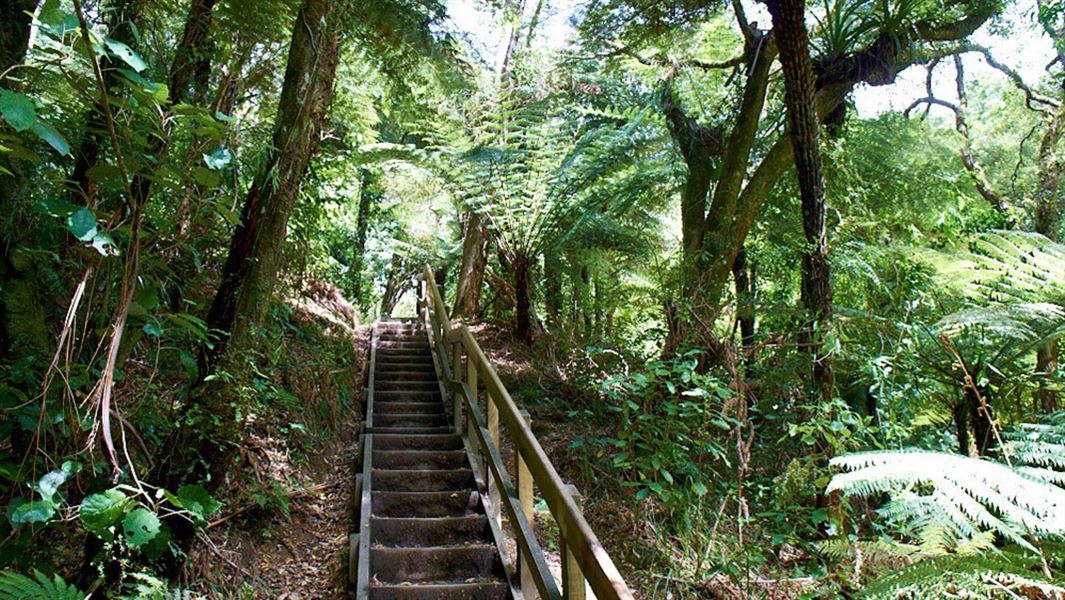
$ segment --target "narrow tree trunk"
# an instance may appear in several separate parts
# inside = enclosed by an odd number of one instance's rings
[[[0,0],[0,72],[4,72],[9,68],[22,62],[27,51],[31,29],[32,15],[36,8],[37,0]]]
[[[1038,186],[1036,193],[1034,230],[1054,241],[1060,241],[1062,203],[1060,182],[1065,163],[1058,155],[1056,149],[1065,130],[1065,105],[1056,111],[1049,121],[1040,146],[1040,169]],[[1058,341],[1051,341],[1037,349],[1036,364],[1036,371],[1041,378],[1035,393],[1037,406],[1045,412],[1053,412],[1061,408],[1059,392],[1049,388],[1042,379],[1055,372],[1058,367]]]
[[[175,442],[169,446],[182,454],[163,468],[170,479],[183,475],[177,469],[188,469],[186,480],[203,479],[212,490],[224,480],[233,456],[232,448],[243,440],[244,401],[231,382],[242,377],[258,340],[257,332],[269,310],[286,239],[288,217],[298,197],[301,181],[319,142],[321,127],[330,106],[339,52],[335,9],[329,0],[304,0],[294,27],[275,126],[272,149],[253,182],[244,202],[241,222],[234,233],[218,289],[207,318],[209,329],[227,334],[202,354],[202,373],[224,372],[226,376],[205,381],[193,392]]]
[[[741,346],[744,352],[749,352],[753,344],[755,329],[755,320],[754,291],[755,286],[753,265],[749,266],[745,250],[741,248],[733,265],[733,274],[736,297],[736,316],[739,327]],[[751,357],[747,356],[746,363],[752,362]]]
[[[203,96],[206,92],[206,85],[210,72],[210,33],[213,20],[213,11],[217,0],[193,0],[189,8],[182,37],[168,77],[171,103],[189,102],[194,95]]]
[[[770,0],[767,4],[772,17],[785,83],[785,101],[802,203],[803,228],[807,246],[802,258],[802,301],[810,319],[808,340],[813,357],[813,380],[823,400],[830,400],[834,394],[834,378],[831,353],[824,345],[824,337],[831,326],[832,315],[830,273],[828,258],[825,193],[813,72],[808,52],[809,40],[805,24],[805,0]]]
[[[548,323],[551,328],[556,330],[562,327],[563,290],[562,273],[563,266],[560,256],[555,252],[549,252],[544,254],[544,283],[545,305]]]
[[[98,103],[87,115],[84,135],[74,154],[75,163],[68,180],[72,183],[72,194],[71,203],[91,205],[95,196],[95,187],[88,172],[97,165],[100,157],[101,141],[106,125],[104,119],[103,107]],[[110,4],[108,31],[108,37],[125,44],[131,48],[136,49],[135,24],[140,18],[144,4],[143,0],[113,0]],[[119,88],[121,77],[117,69],[110,68],[110,62],[105,55],[100,55],[99,59],[104,75],[104,84],[109,93]]]
[[[397,253],[393,253],[390,264],[389,272],[382,297],[381,306],[381,318],[390,318],[399,299],[403,291],[406,271],[403,256]]]
[[[350,269],[352,290],[353,288],[355,303],[365,311],[366,295],[363,290],[364,286],[363,273],[365,269],[365,253],[371,210],[380,200],[382,196],[382,191],[378,184],[378,174],[368,168],[360,169],[360,192],[352,259]]]
[[[966,387],[966,398],[969,403],[968,412],[971,421],[973,436],[973,441],[977,455],[984,456],[996,446],[992,425],[993,416],[990,411],[990,401],[987,388],[982,386],[978,391]],[[987,409],[983,408],[986,403]]]
[[[592,328],[593,334],[593,339],[597,340],[601,338],[602,328],[602,323],[604,300],[602,287],[598,272],[593,278],[592,288],[593,292],[593,324]]]
[[[464,223],[463,250],[456,290],[456,297],[452,317],[472,318],[477,315],[487,262],[487,239],[485,235],[483,217],[472,209],[466,212]]]
[[[0,0],[0,74],[22,62],[27,51],[31,26],[31,16],[36,6],[36,0]],[[15,213],[14,201],[19,192],[20,184],[18,177],[0,171],[0,203],[5,219]],[[0,288],[0,359],[6,358],[12,344],[11,335],[8,331],[8,320],[16,315],[10,314],[6,301],[9,295],[9,290]],[[0,281],[9,282],[17,276],[15,265],[11,264],[10,245],[4,234],[0,241]],[[19,168],[5,155],[0,155],[0,167],[12,173],[19,173]],[[6,81],[0,81],[0,84],[11,87]]]
[[[511,265],[513,273],[516,304],[515,312],[516,322],[515,332],[518,338],[527,343],[532,343],[532,305],[531,301],[532,293],[531,266],[528,257],[519,254],[514,256]]]
[[[969,433],[970,422],[969,415],[969,399],[967,395],[966,397],[957,401],[952,408],[952,415],[955,427],[958,446],[958,453],[964,455],[968,456],[972,454],[971,440]]]

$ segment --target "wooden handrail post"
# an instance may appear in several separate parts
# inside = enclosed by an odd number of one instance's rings
[[[478,377],[479,371],[477,363],[469,353],[467,353],[466,376],[467,384],[470,390],[471,400],[474,406],[477,406],[478,396]],[[454,421],[454,425],[456,433],[463,434],[462,428],[463,424],[460,400],[462,396],[457,396],[455,408]]]
[[[533,480],[531,472],[520,451],[515,451],[517,464],[516,471],[518,493],[520,507],[532,529],[535,533],[534,493]],[[519,552],[518,568],[522,595],[527,600],[534,600],[537,594],[535,583],[531,567],[525,557]],[[531,418],[527,410],[521,410],[520,415],[531,429]]]
[[[493,393],[486,393],[486,421],[490,436],[492,442],[496,448],[501,448],[500,441],[500,428],[499,409],[497,405],[497,399]],[[497,482],[491,481],[488,486],[490,503],[490,510],[488,516],[496,521],[498,526],[501,522],[500,499],[499,487]]]
[[[568,542],[563,535],[559,545],[561,554],[563,589],[563,600],[586,600],[585,580],[574,553],[568,547]],[[570,484],[565,486],[567,491],[579,508],[583,511],[583,499],[580,493],[574,485]]]

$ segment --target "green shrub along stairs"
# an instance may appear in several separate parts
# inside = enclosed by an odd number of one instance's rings
[[[532,432],[527,414],[519,410],[470,331],[461,323],[451,323],[429,267],[425,269],[417,319],[384,319],[374,326],[371,343],[364,429],[360,439],[360,472],[356,476],[356,513],[350,541],[349,577],[356,599],[393,600],[491,600],[513,598],[556,600],[585,600],[590,590],[600,600],[631,600],[633,595],[581,513],[575,487],[564,484]],[[558,526],[561,582],[551,574],[536,533],[535,494],[541,497]],[[504,434],[512,447],[515,460],[504,462],[500,449]],[[515,559],[505,557],[500,548],[516,548]]]

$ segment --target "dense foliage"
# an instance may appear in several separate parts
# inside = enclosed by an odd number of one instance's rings
[[[1059,341],[1065,330],[1065,188],[1065,9],[1060,1],[827,0],[712,3],[630,0],[460,2],[285,0],[0,0],[0,486],[7,517],[0,526],[0,597],[165,596],[180,586],[209,595],[185,563],[216,523],[252,509],[269,515],[287,510],[286,481],[256,471],[248,440],[273,435],[296,457],[335,434],[357,410],[353,344],[359,323],[412,312],[419,274],[428,263],[456,315],[504,327],[538,368],[538,386],[516,386],[523,403],[567,416],[566,475],[578,480],[608,547],[645,597],[865,594],[869,597],[1061,597],[1065,592],[1065,427]],[[1037,39],[1047,55],[1011,63],[1001,53]],[[888,107],[869,98],[887,88],[913,104]],[[614,519],[601,517],[595,502],[625,507]],[[474,14],[491,36],[454,16]]]

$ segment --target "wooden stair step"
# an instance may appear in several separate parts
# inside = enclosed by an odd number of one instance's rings
[[[443,414],[381,414],[376,412],[373,416],[373,425],[376,427],[430,427],[447,426],[448,422],[446,418]]]
[[[374,600],[506,600],[512,597],[509,587],[504,582],[492,580],[483,582],[448,584],[415,584],[391,585],[376,583],[371,587],[370,598]]]
[[[374,401],[374,410],[375,414],[444,414],[444,405],[439,402],[418,402],[396,401]]]
[[[452,491],[473,489],[475,485],[473,473],[470,469],[426,470],[400,469],[380,469],[374,468],[372,475],[372,489],[386,491]]]
[[[459,450],[464,448],[461,436],[453,433],[438,435],[380,434],[374,435],[373,450]]]
[[[481,515],[430,518],[410,517],[381,517],[375,516],[371,518],[372,544],[394,547],[421,547],[448,546],[474,543],[489,544],[493,541],[486,515]]]
[[[465,450],[452,450],[448,451],[432,450],[379,450],[375,449],[373,453],[373,464],[375,468],[423,470],[436,469],[444,469],[448,470],[465,468],[469,466]]]
[[[373,578],[383,583],[402,582],[467,583],[469,579],[484,578],[500,578],[504,576],[499,552],[493,544],[471,544],[460,546],[421,547],[385,547],[375,546],[371,548],[371,561]]]
[[[476,514],[482,511],[481,499],[477,491],[467,490],[459,491],[412,492],[394,491],[374,491],[371,496],[372,515],[383,517],[456,517]]]

